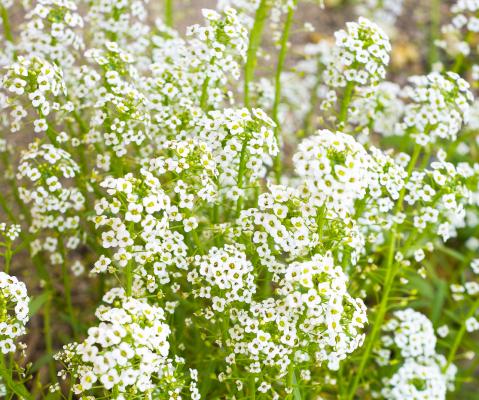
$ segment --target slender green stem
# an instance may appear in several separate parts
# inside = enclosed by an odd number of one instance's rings
[[[75,315],[72,303],[72,287],[70,277],[70,273],[67,262],[67,256],[63,240],[63,239],[60,235],[59,240],[59,244],[60,250],[62,257],[62,275],[64,292],[66,309],[70,320],[70,324],[73,330],[74,336],[76,338],[78,333],[77,328]]]
[[[8,204],[2,192],[0,190],[0,206],[4,211],[7,215],[9,219],[10,219],[12,223],[16,224],[19,222],[11,209]]]
[[[265,23],[268,13],[270,7],[269,0],[261,0],[256,11],[253,27],[250,33],[244,77],[244,103],[247,108],[250,108],[250,86],[254,79],[257,58]],[[237,180],[237,184],[240,189],[242,188],[246,162],[246,152],[248,140],[246,138],[243,143],[240,158],[240,162]],[[238,217],[243,207],[243,197],[241,194],[237,201],[236,214]]]
[[[293,361],[291,361],[288,367],[287,384],[287,388],[293,391],[294,383],[294,365]],[[291,395],[288,395],[287,399],[293,399],[293,394],[291,393]]]
[[[452,68],[452,71],[457,73],[461,73],[462,68],[463,70],[463,65],[466,58],[466,56],[461,52],[456,58],[455,62]],[[474,35],[472,31],[468,31],[464,39],[465,42],[469,44]]]
[[[479,297],[472,305],[462,322],[459,330],[456,336],[447,358],[447,362],[443,369],[444,373],[454,361],[457,352],[464,336],[466,332],[466,322],[469,318],[473,317],[475,313],[479,307]]]
[[[434,246],[436,250],[440,251],[449,256],[459,261],[463,262],[463,263],[467,261],[467,257],[465,255],[458,251],[451,248],[445,246],[441,244],[438,244]]]
[[[133,280],[133,267],[131,262],[128,262],[127,266],[125,268],[126,288],[126,292],[127,296],[131,296],[132,292]]]
[[[200,101],[200,106],[202,110],[206,112],[208,107],[208,90],[210,79],[209,77],[206,77],[202,85],[202,89]]]
[[[173,0],[165,0],[165,5],[164,3],[165,11],[165,22],[168,27],[173,27]]]
[[[244,103],[247,108],[250,108],[250,86],[254,79],[257,58],[265,23],[268,13],[270,7],[269,0],[260,0],[260,3],[256,11],[253,27],[250,33],[249,42],[247,53],[247,59],[245,67],[244,86]]]
[[[11,242],[8,241],[6,246],[4,255],[5,267],[5,273],[8,274],[9,274],[10,270],[12,255]]]
[[[254,400],[255,400],[256,396],[256,387],[255,376],[253,375],[251,375],[249,379],[249,399]]]
[[[396,249],[396,243],[398,238],[397,233],[397,227],[395,223],[391,230],[387,256],[385,260],[385,268],[386,272],[385,281],[383,288],[382,296],[377,313],[372,326],[372,330],[368,337],[361,360],[352,382],[351,388],[345,399],[353,400],[359,385],[370,356],[380,332],[388,307],[389,298],[398,269],[398,265],[394,261],[394,257]],[[416,145],[407,170],[406,184],[409,179],[420,155],[421,150],[421,146]],[[395,216],[402,211],[404,198],[406,193],[406,188],[403,186],[394,210]]]
[[[48,355],[54,355],[53,348],[53,343],[51,331],[51,315],[52,295],[51,290],[47,289],[49,294],[48,298],[45,304],[43,311],[43,330],[45,338],[45,347]],[[53,360],[50,360],[48,365],[50,378],[52,382],[56,382],[56,373],[54,364]]]
[[[453,72],[460,73],[462,68],[462,67],[465,57],[463,54],[459,54],[457,57],[452,69]]]
[[[408,168],[407,171],[407,176],[405,181],[405,185],[409,180],[412,174],[412,172],[416,164],[418,159],[421,152],[422,147],[420,145],[416,144],[414,148],[413,153],[409,162]],[[395,214],[396,214],[402,211],[403,207],[403,203],[406,192],[406,187],[404,186],[400,192],[400,193],[395,209]]]
[[[315,84],[310,93],[310,107],[305,117],[303,127],[303,133],[306,137],[310,133],[313,126],[313,119],[316,113],[319,100],[318,95],[318,91],[322,84],[322,79],[318,78],[315,83]],[[320,75],[321,70],[319,62],[318,64],[317,75]]]
[[[2,5],[0,5],[0,12],[5,38],[5,39],[13,44],[14,40],[9,19],[7,9]]]
[[[368,336],[364,352],[357,370],[354,377],[349,393],[345,398],[349,400],[353,400],[363,374],[365,368],[377,338],[382,327],[382,322],[384,319],[387,309],[389,297],[396,272],[394,257],[397,235],[395,230],[391,232],[391,238],[390,238],[388,255],[386,259],[386,272],[385,283],[383,289],[383,294],[376,317],[373,324],[371,333]]]
[[[280,149],[281,144],[280,138],[281,128],[278,115],[279,107],[281,100],[281,77],[288,49],[288,41],[298,0],[293,0],[288,12],[282,34],[280,44],[280,51],[278,56],[278,60],[276,68],[275,81],[275,93],[272,113],[272,117],[276,124],[275,131],[274,131],[276,140],[278,145],[278,149]],[[280,184],[282,166],[281,157],[281,151],[279,151],[274,160],[274,169],[276,182]]]
[[[238,174],[237,181],[237,185],[240,190],[242,190],[244,175],[246,164],[246,152],[248,141],[248,139],[244,139],[242,147],[240,157],[240,161]],[[240,192],[240,195],[237,201],[236,216],[239,217],[243,207],[243,196]]]
[[[348,109],[352,96],[354,88],[354,83],[350,82],[348,82],[344,90],[344,91],[340,107],[339,116],[339,125],[343,125],[346,121],[347,119]]]
[[[430,0],[430,14],[431,18],[430,23],[429,42],[429,66],[431,70],[433,66],[439,59],[439,55],[437,45],[436,47],[435,42],[438,38],[440,34],[440,25],[441,13],[440,9],[441,5],[441,0]]]

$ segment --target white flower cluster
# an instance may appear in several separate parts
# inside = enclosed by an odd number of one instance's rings
[[[117,157],[123,157],[127,152],[127,147],[131,144],[140,145],[145,139],[147,135],[151,117],[147,111],[146,104],[147,100],[142,91],[138,89],[137,80],[139,79],[138,72],[133,65],[134,59],[129,53],[121,49],[116,42],[106,42],[103,48],[93,48],[86,51],[85,56],[101,67],[102,77],[106,80],[107,85],[98,87],[94,92],[94,102],[92,106],[96,111],[90,122],[94,132],[89,132],[88,143],[99,141],[98,133],[108,123],[108,129],[103,134],[103,141],[107,147],[111,147]],[[92,79],[96,81],[100,79],[98,75],[87,71],[86,79]]]
[[[257,35],[264,22],[269,38],[276,44],[282,16],[290,23],[297,0],[218,0],[217,10],[202,9],[205,24],[188,26],[184,38],[166,22],[152,20],[147,14],[148,0],[37,0],[26,13],[26,24],[12,27],[16,37],[1,49],[0,126],[5,133],[23,131],[37,136],[27,148],[8,134],[0,138],[0,157],[9,186],[0,203],[13,222],[22,221],[30,231],[20,236],[43,280],[43,266],[60,265],[73,340],[58,357],[72,383],[69,395],[88,400],[99,398],[123,400],[201,398],[279,398],[353,397],[359,393],[391,400],[444,399],[455,377],[455,352],[463,347],[452,346],[447,360],[435,350],[437,340],[430,320],[412,309],[392,312],[397,295],[417,287],[410,275],[427,273],[422,262],[434,269],[439,251],[465,265],[479,245],[471,229],[479,226],[479,164],[468,163],[476,155],[477,139],[466,145],[460,134],[473,98],[469,84],[455,73],[432,73],[411,78],[406,88],[384,80],[392,48],[382,28],[362,17],[336,33],[335,43],[324,40],[304,47],[305,57],[289,72],[280,52],[276,80],[250,68],[248,48],[263,56]],[[29,311],[24,284],[0,272],[0,349],[3,354],[15,350],[15,338],[24,332]],[[71,270],[78,275],[95,259],[90,278],[100,285],[79,285],[72,293],[106,294],[96,312],[99,322],[81,338],[84,315],[71,310]],[[479,282],[460,272],[446,276],[454,299],[477,301]],[[369,0],[362,5],[387,22],[398,15],[403,1]],[[0,224],[6,271],[10,271],[11,242],[19,236],[19,226]],[[459,12],[476,10],[475,0],[458,1],[455,26],[476,31],[474,18],[461,19]],[[38,286],[57,298],[58,271],[51,271]],[[351,355],[363,345],[367,320],[365,303],[370,305],[374,323],[364,354]],[[469,310],[458,335],[479,330],[477,314]],[[0,7],[3,30],[8,37],[7,16]],[[282,45],[295,42],[285,28]],[[56,326],[45,306],[44,321]],[[471,263],[473,273],[479,272],[479,260]],[[447,327],[446,311],[437,323]],[[241,85],[250,83],[250,92],[241,93]],[[339,387],[355,376],[350,388]],[[447,247],[454,236],[457,249]],[[250,74],[262,77],[248,83]],[[19,369],[11,379],[23,378]],[[13,2],[0,0],[8,8]]]
[[[231,7],[239,11],[239,16],[243,24],[250,29],[252,28],[254,21],[254,16],[260,4],[261,0],[217,0],[216,8],[219,10],[223,10]],[[292,0],[267,0],[266,4],[269,9],[269,24],[274,37],[278,36],[280,32],[279,31],[281,27],[279,23],[282,15],[287,12],[289,8],[294,7],[294,4]],[[322,4],[322,0],[318,2]]]
[[[408,205],[413,206],[412,215],[414,228],[420,233],[429,228],[434,230],[445,241],[457,235],[457,229],[465,226],[466,211],[465,206],[471,202],[471,192],[468,188],[468,181],[474,174],[473,169],[467,164],[461,164],[457,166],[447,161],[445,152],[439,151],[437,155],[437,161],[432,162],[430,169],[414,172],[406,186],[407,190],[405,200]]]
[[[84,45],[82,36],[75,31],[78,29],[82,29],[84,25],[83,19],[79,14],[77,10],[77,6],[74,1],[64,0],[38,0],[33,8],[26,15],[27,22],[22,28],[19,46],[22,52],[51,60],[63,66],[72,66],[76,58],[73,53],[83,49]]]
[[[25,326],[29,319],[29,298],[27,294],[26,285],[15,277],[0,271],[0,353],[7,354],[15,351],[17,347],[16,339],[26,333]]]
[[[347,279],[340,266],[336,266],[330,253],[324,256],[317,254],[309,261],[293,263],[289,267],[278,291],[279,299],[270,298],[261,302],[253,302],[249,310],[232,309],[230,313],[233,325],[229,330],[229,338],[226,343],[233,353],[226,360],[231,364],[244,368],[252,374],[262,374],[263,379],[274,381],[285,375],[292,361],[298,369],[304,364],[306,369],[311,361],[326,365],[331,370],[337,370],[341,361],[362,344],[364,337],[361,331],[366,321],[366,310],[362,301],[351,297],[347,291]]]
[[[87,27],[92,34],[90,39],[92,46],[102,46],[105,42],[112,41],[116,42],[122,48],[127,49],[135,55],[144,55],[147,51],[149,44],[148,36],[152,32],[147,22],[147,7],[150,0],[120,0],[116,1],[106,0],[95,0],[88,3],[84,20]]]
[[[425,146],[441,139],[455,141],[459,132],[470,105],[474,99],[469,87],[469,83],[453,72],[442,74],[433,72],[425,76],[416,76],[409,79],[411,85],[404,88],[403,92],[407,103],[405,107],[403,120],[397,128],[398,133],[411,136],[419,145]]]
[[[388,34],[394,31],[396,21],[403,11],[404,0],[367,0],[356,5],[356,13],[359,15],[365,16],[372,21],[376,21]]]
[[[67,371],[71,374],[76,382],[73,389],[76,394],[88,395],[98,387],[103,388],[113,394],[115,399],[127,399],[140,394],[151,400],[151,393],[170,374],[171,362],[168,358],[170,328],[165,322],[165,315],[162,308],[150,305],[144,300],[127,297],[122,289],[112,289],[103,297],[106,305],[102,305],[96,310],[96,315],[100,322],[98,326],[89,329],[87,338],[82,343],[75,343],[65,346],[64,351],[55,357],[65,363]]]
[[[445,399],[447,391],[455,388],[452,384],[457,370],[456,366],[450,365],[445,372],[446,360],[444,356],[436,353],[435,347],[437,341],[432,324],[426,316],[412,309],[397,310],[392,318],[382,327],[385,334],[381,339],[383,348],[378,352],[378,363],[382,366],[400,364],[390,378],[383,378],[383,387],[381,391],[382,398],[396,400],[416,399],[420,400],[435,399]]]
[[[441,370],[445,365],[445,359],[441,357],[437,359],[428,358],[424,360],[420,361],[413,359],[406,359],[402,365],[392,377],[385,382],[385,386],[381,392],[382,398],[389,400],[404,400],[415,399],[419,400],[440,399],[445,399],[447,391],[452,390],[450,382],[454,380],[455,371],[449,372],[445,375]],[[450,367],[449,371],[454,370]]]
[[[479,275],[479,258],[476,258],[471,261],[470,265],[470,269],[472,273],[472,276],[466,275],[467,277],[464,283],[460,284],[457,283],[451,284],[450,288],[452,293],[452,298],[456,301],[462,301],[468,299],[473,300],[479,296],[479,282],[477,279],[477,275]],[[477,322],[473,316],[471,316],[470,320],[466,321],[467,331],[474,331],[479,329]]]
[[[349,217],[357,227],[361,229],[360,237],[367,238],[370,243],[380,242],[383,232],[391,227],[392,222],[390,214],[404,187],[407,173],[402,166],[397,163],[390,157],[377,148],[371,147],[369,152],[351,136],[340,132],[333,132],[326,130],[320,130],[313,136],[303,141],[298,147],[298,151],[293,157],[296,173],[302,178],[299,182],[299,189],[302,194],[309,196],[311,205],[318,207],[325,207],[335,213],[331,216],[342,218]],[[362,252],[358,246],[358,254]]]
[[[29,231],[34,232],[51,229],[61,232],[69,231],[74,233],[78,230],[80,221],[79,213],[84,207],[85,199],[78,187],[65,187],[65,181],[74,178],[81,170],[68,152],[49,144],[40,144],[35,142],[30,144],[29,149],[22,156],[17,175],[18,180],[26,180],[29,184],[33,184],[33,190],[26,187],[19,187],[20,195],[25,204],[32,204],[31,209],[32,221]],[[76,247],[72,244],[72,250]],[[78,244],[78,239],[74,241]]]
[[[99,186],[106,189],[109,197],[102,198],[95,204],[96,215],[93,219],[97,228],[102,228],[102,247],[111,252],[108,257],[103,255],[96,263],[93,272],[114,272],[134,263],[134,273],[137,280],[137,289],[146,288],[151,292],[170,281],[172,271],[187,268],[185,235],[196,235],[198,220],[195,216],[195,207],[216,201],[216,166],[211,153],[204,143],[191,139],[183,141],[172,141],[164,144],[165,155],[149,159],[137,178],[130,173],[120,178],[106,177]],[[167,176],[171,184],[161,184]]]
[[[303,180],[300,189],[303,193],[310,193],[316,200],[316,205],[320,207],[324,205],[331,207],[338,212],[353,210],[355,200],[363,198],[370,182],[369,173],[371,160],[363,146],[356,142],[352,136],[339,132],[333,132],[326,130],[320,130],[313,136],[300,143],[298,147],[298,151],[293,158],[296,173]]]
[[[308,196],[303,197],[301,192],[294,188],[278,185],[269,185],[270,191],[260,195],[258,202],[258,208],[252,208],[242,212],[237,222],[237,227],[234,235],[237,241],[247,237],[255,244],[253,254],[257,255],[258,262],[265,267],[272,273],[282,275],[286,272],[289,266],[285,263],[284,256],[289,260],[300,259],[321,247],[324,251],[333,249],[336,257],[346,263],[350,263],[354,266],[359,256],[364,251],[364,239],[355,221],[347,215],[341,219],[333,210],[326,210],[314,203],[315,199]],[[334,233],[328,238],[328,232]]]
[[[444,25],[442,29],[443,38],[437,44],[452,56],[469,56],[472,50],[468,38],[473,35],[477,34],[479,31],[479,19],[478,15],[479,7],[479,1],[475,0],[457,0],[450,8],[453,14],[453,18],[450,24]]]
[[[49,129],[47,117],[52,110],[57,111],[62,110],[68,112],[71,108],[71,103],[65,101],[61,102],[59,96],[66,94],[66,87],[63,78],[62,70],[57,66],[37,57],[19,57],[16,62],[8,66],[5,74],[3,75],[0,88],[7,92],[7,99],[3,105],[3,109],[9,110],[10,119],[9,124],[12,132],[18,131],[22,126],[22,120],[25,124],[30,110],[27,107],[33,107],[37,118],[33,120],[33,125],[35,133],[42,133]],[[22,104],[21,99],[25,99],[28,105]]]
[[[361,128],[372,132],[369,133],[377,133],[385,137],[395,135],[398,124],[403,113],[404,105],[401,96],[402,90],[400,86],[391,82],[380,82],[377,86],[358,89],[358,93],[351,102],[348,120],[351,124],[356,125]]]
[[[219,108],[225,100],[230,100],[232,94],[223,89],[231,79],[238,79],[240,74],[240,63],[244,59],[247,46],[247,31],[239,21],[235,9],[226,9],[222,15],[213,10],[202,10],[208,26],[194,25],[188,29],[188,39],[181,39],[176,32],[159,23],[157,27],[159,33],[153,37],[153,64],[149,65],[152,73],[151,79],[147,79],[151,112],[157,126],[152,128],[160,137],[165,135],[165,131],[171,134],[172,139],[184,134],[185,129],[191,129],[188,123],[201,113],[200,108],[205,111]]]
[[[198,121],[198,135],[201,141],[207,143],[210,148],[217,166],[219,183],[223,190],[222,195],[231,200],[235,200],[239,197],[248,197],[246,189],[258,185],[258,180],[264,178],[267,172],[266,165],[271,165],[273,156],[277,154],[279,150],[273,131],[275,124],[261,109],[230,109],[226,108],[221,111],[212,111],[204,118]]]
[[[102,256],[95,266],[95,272],[113,272],[120,268],[124,268],[131,262],[136,262],[139,269],[144,264],[156,253],[161,254],[162,266],[173,264],[180,268],[185,268],[184,252],[185,254],[185,247],[182,236],[169,230],[169,213],[175,212],[168,196],[162,188],[159,180],[143,169],[142,179],[134,178],[132,174],[128,174],[121,178],[107,177],[100,185],[106,189],[109,196],[98,201],[95,207],[97,216],[93,219],[97,228],[105,228],[101,235],[102,248],[114,250],[112,258]],[[135,228],[139,226],[143,228],[140,230]],[[110,266],[114,259],[115,265]]]
[[[336,45],[333,50],[335,53],[324,74],[324,78],[329,85],[333,87],[344,87],[348,84],[351,85],[366,86],[371,84],[375,84],[384,79],[386,75],[386,67],[389,62],[389,54],[391,50],[391,46],[388,38],[382,29],[372,22],[362,17],[356,22],[351,22],[347,23],[347,29],[335,32],[336,41]]]
[[[253,272],[254,268],[253,265],[247,258],[241,247],[232,245],[225,245],[224,249],[214,247],[210,249],[207,255],[203,256],[195,256],[194,267],[188,274],[188,280],[194,285],[193,293],[196,297],[211,299],[213,311],[223,312],[225,305],[236,301],[246,303],[250,303],[256,289]]]
[[[21,230],[21,226],[16,224],[12,225],[8,225],[5,223],[0,223],[0,235],[5,237],[8,241],[13,241],[17,239],[20,234]]]
[[[182,218],[186,218],[188,213],[196,206],[203,202],[210,203],[216,200],[217,196],[217,181],[218,171],[214,156],[210,148],[206,143],[199,140],[190,138],[186,140],[169,141],[163,144],[163,149],[167,152],[168,156],[159,156],[148,161],[148,170],[154,175],[160,177],[164,175],[174,175],[176,178],[173,185],[163,185],[164,188],[174,192],[179,201],[177,202],[178,210],[184,214]],[[176,219],[179,220],[183,214],[176,214]]]
[[[384,346],[389,348],[393,346],[397,347],[402,358],[416,358],[421,356],[430,357],[435,354],[436,340],[433,327],[430,321],[422,314],[411,309],[395,311],[394,317],[383,326],[383,331],[392,333],[393,337],[387,336],[382,336],[382,342]],[[381,364],[385,364],[384,360]]]
[[[233,8],[225,8],[223,15],[214,10],[208,9],[203,9],[202,13],[208,25],[204,27],[197,25],[190,26],[187,30],[187,36],[191,36],[195,38],[191,43],[196,55],[205,62],[211,62],[213,57],[216,62],[230,64],[233,58],[231,52],[236,53],[245,60],[248,43],[248,32],[246,28],[242,26],[237,17],[237,11]],[[238,80],[240,71],[233,71],[232,74]],[[226,72],[229,68],[222,68],[218,65],[216,65]],[[207,70],[205,75],[209,76]],[[218,72],[211,71],[213,74]]]

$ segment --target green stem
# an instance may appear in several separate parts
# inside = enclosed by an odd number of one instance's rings
[[[460,73],[465,57],[463,54],[459,54],[457,57],[455,62],[452,68],[452,71],[456,73]]]
[[[0,5],[0,12],[5,38],[5,39],[13,44],[14,40],[9,19],[7,9],[2,5]]]
[[[318,102],[318,91],[322,83],[322,79],[317,79],[315,84],[310,94],[310,107],[308,112],[304,120],[303,129],[303,135],[306,136],[310,133],[313,126],[313,119],[315,115]],[[320,75],[320,68],[318,65],[317,75]]]
[[[391,238],[389,244],[389,249],[386,264],[386,276],[383,290],[383,294],[376,317],[373,324],[373,328],[368,338],[364,352],[357,370],[354,377],[349,393],[345,398],[349,400],[353,400],[374,345],[382,327],[382,323],[386,314],[389,297],[397,270],[394,263],[394,255],[396,243],[396,231],[394,230],[391,234]]]
[[[7,215],[9,219],[10,219],[12,223],[17,224],[18,222],[17,218],[16,217],[13,212],[8,205],[8,203],[3,195],[3,194],[0,190],[0,206],[4,211]]]
[[[280,136],[281,128],[278,115],[279,107],[281,100],[281,77],[288,49],[288,41],[298,0],[294,0],[290,7],[287,15],[280,43],[280,50],[276,69],[275,80],[275,93],[272,113],[272,117],[276,124],[275,130],[274,131],[279,150],[281,145],[280,140]],[[281,151],[279,151],[274,160],[274,169],[276,182],[279,184],[280,182],[282,166],[281,157]]]
[[[247,108],[250,108],[250,86],[254,79],[255,70],[257,61],[257,57],[264,27],[270,6],[268,0],[260,0],[260,3],[256,11],[253,27],[250,33],[249,42],[247,53],[247,59],[245,67],[244,86],[244,103]]]
[[[339,121],[339,125],[343,125],[346,121],[347,119],[348,109],[352,96],[354,88],[354,83],[350,82],[348,82],[345,88],[342,99],[340,107],[339,118],[338,123]]]
[[[251,375],[249,379],[249,390],[250,394],[249,399],[251,400],[255,400],[256,396],[256,384],[254,375]]]
[[[210,79],[209,77],[206,77],[202,85],[202,89],[200,101],[200,106],[202,110],[206,112],[208,107],[208,90]]]
[[[460,53],[457,57],[454,64],[452,68],[452,71],[459,74],[461,71],[463,66],[464,60],[465,62],[466,56],[462,53]],[[468,31],[465,37],[464,41],[469,44],[474,35],[472,31]]]
[[[5,266],[5,273],[9,275],[10,269],[12,256],[11,243],[12,242],[7,242],[7,243],[4,256]]]
[[[443,372],[446,372],[449,367],[454,361],[457,352],[464,336],[466,332],[466,322],[469,318],[473,317],[475,313],[479,307],[479,298],[474,302],[466,316],[463,320],[460,328],[456,336],[447,358],[447,362],[443,369]]]
[[[131,296],[132,292],[133,280],[133,274],[132,265],[131,261],[126,265],[125,269],[126,287],[126,292],[127,296]]]
[[[293,361],[291,361],[288,367],[287,384],[287,388],[293,391],[294,383],[294,366]],[[289,394],[287,397],[289,399],[293,399],[293,395],[292,392],[290,396]]]
[[[48,355],[54,355],[53,348],[53,344],[51,330],[51,312],[52,296],[51,292],[48,288],[49,295],[44,307],[43,314],[43,330],[45,338],[45,347]],[[56,373],[54,363],[51,359],[48,364],[49,370],[50,380],[55,383],[56,380]]]
[[[69,271],[67,261],[67,256],[64,245],[62,237],[60,235],[59,240],[59,245],[62,257],[62,275],[64,291],[66,309],[70,320],[70,324],[73,330],[74,338],[78,337],[77,336],[77,328],[75,315],[72,303],[72,294],[71,296],[72,289]]]
[[[242,147],[240,157],[240,162],[237,181],[237,185],[240,190],[242,190],[244,174],[246,165],[246,152],[248,141],[248,139],[244,139]],[[241,193],[237,201],[236,216],[239,217],[243,207],[243,196]]]
[[[165,6],[164,4],[165,10],[165,22],[168,27],[172,28],[173,26],[173,0],[165,0]]]
[[[397,233],[397,227],[395,223],[391,229],[390,240],[388,246],[388,253],[386,259],[385,268],[386,272],[385,281],[383,289],[383,295],[375,318],[372,326],[372,330],[368,337],[363,355],[351,385],[351,389],[346,397],[347,400],[353,400],[374,346],[381,330],[388,307],[389,296],[391,292],[396,275],[398,271],[398,266],[394,261],[394,257],[396,249],[396,242],[398,238]],[[416,145],[407,170],[407,177],[405,183],[406,184],[410,177],[415,166],[421,151],[421,146]],[[405,185],[401,191],[393,213],[396,215],[402,211],[404,198],[406,193]]]
[[[436,47],[435,42],[438,38],[440,33],[440,26],[441,12],[440,8],[441,4],[441,0],[431,0],[430,5],[430,14],[431,18],[430,22],[430,26],[429,41],[430,39],[429,48],[429,66],[431,70],[433,66],[439,59],[439,55],[437,45]]]

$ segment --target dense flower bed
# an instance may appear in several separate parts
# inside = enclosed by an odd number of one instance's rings
[[[291,46],[297,15],[304,3],[297,0],[220,0],[202,11],[203,21],[179,33],[173,24],[175,1],[165,0],[163,19],[150,12],[148,0],[56,0],[18,1],[0,0],[3,35],[0,51],[0,155],[2,164],[0,244],[0,397],[26,399],[332,399],[439,400],[448,398],[467,399],[479,387],[463,385],[474,378],[479,364],[474,332],[479,330],[479,149],[476,90],[479,77],[477,47],[479,1],[457,0],[445,21],[432,20],[429,66],[403,80],[388,72],[396,36],[394,26],[402,11],[402,1],[364,1],[356,6],[357,20],[338,28],[333,37]],[[310,1],[307,7],[325,8],[325,4]],[[441,2],[431,1],[433,17]],[[20,13],[24,22],[12,26]]]

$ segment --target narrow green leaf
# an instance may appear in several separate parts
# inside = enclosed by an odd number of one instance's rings
[[[302,400],[302,397],[301,392],[298,385],[298,381],[297,381],[295,372],[293,370],[293,392],[294,400]]]
[[[29,304],[29,313],[30,317],[34,316],[48,300],[51,296],[50,291],[45,291],[47,292],[44,292],[40,295],[32,299]]]
[[[448,287],[445,281],[438,279],[437,282],[435,295],[433,299],[431,314],[431,320],[435,326],[439,321],[447,294]]]

